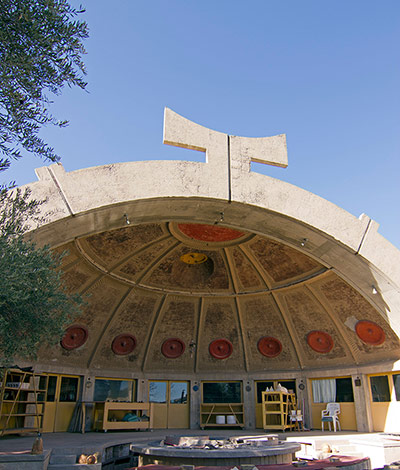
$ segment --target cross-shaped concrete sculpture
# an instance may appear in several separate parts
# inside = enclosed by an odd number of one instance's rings
[[[228,165],[234,167],[244,170],[250,171],[251,162],[255,162],[282,167],[288,167],[287,159],[286,136],[282,134],[270,137],[253,138],[236,136],[230,135],[215,131],[195,123],[181,116],[168,108],[165,108],[164,119],[164,134],[163,143],[171,145],[206,152],[206,160],[210,165],[217,166],[220,171]]]

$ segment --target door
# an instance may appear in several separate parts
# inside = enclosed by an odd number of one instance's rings
[[[157,381],[149,381],[149,402],[153,403],[153,428],[168,428],[172,429],[185,428],[189,428],[189,421],[190,407],[188,395],[189,385],[187,381]]]
[[[357,427],[354,397],[352,381],[351,377],[335,377],[331,378],[325,378],[311,379],[312,398],[311,409],[312,427],[315,429],[322,429],[321,419],[322,411],[326,409],[327,404],[333,402],[338,403],[340,407],[339,421],[342,430],[355,431]]]
[[[370,390],[370,398],[373,426],[374,431],[383,432],[397,432],[399,427],[400,405],[400,373],[389,373],[381,373],[378,375],[369,376]]]
[[[149,402],[153,403],[153,428],[167,428],[167,413],[168,407],[167,390],[168,382],[164,381],[149,381]]]
[[[256,402],[255,406],[256,416],[256,428],[263,428],[262,407],[262,392],[269,388],[273,387],[274,383],[273,381],[257,381],[255,390],[256,394]]]
[[[280,383],[284,387],[294,392],[296,391],[296,383],[294,379],[292,380],[280,380],[260,381],[256,381],[256,385],[255,389],[256,399],[255,409],[256,413],[256,428],[263,428],[262,405],[262,392],[271,387],[275,389]]]
[[[168,417],[168,428],[189,428],[189,418],[190,410],[188,396],[188,392],[189,386],[188,382],[182,381],[171,381],[169,384],[169,394]]]
[[[43,422],[43,432],[63,432],[67,431],[70,422],[79,396],[79,388],[80,380],[79,376],[55,375],[49,375],[48,385]]]

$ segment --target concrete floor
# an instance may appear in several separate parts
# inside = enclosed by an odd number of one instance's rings
[[[72,433],[63,432],[61,433],[46,433],[42,434],[43,442],[45,449],[86,447],[87,448],[102,446],[103,447],[120,443],[133,442],[140,442],[150,440],[160,440],[169,435],[175,435],[194,436],[201,435],[221,438],[235,436],[259,436],[267,434],[260,430],[223,430],[219,429],[201,430],[169,429],[160,429],[162,430],[146,431],[104,432]],[[36,435],[21,436],[7,435],[0,438],[0,452],[17,452],[30,450]],[[310,431],[298,432],[274,433],[279,435],[280,439],[299,437],[299,440],[310,437],[347,436],[360,434],[355,432],[340,432],[334,433],[332,432]]]
[[[211,429],[207,430],[164,429],[151,431],[102,432],[76,433],[46,433],[42,435],[43,439],[44,449],[63,454],[72,453],[88,453],[101,452],[104,448],[119,444],[138,443],[145,441],[160,441],[168,435],[205,435],[214,438],[226,438],[234,436],[260,436],[272,433],[267,433],[260,430],[241,430]],[[339,432],[304,431],[299,432],[273,433],[279,435],[279,438],[304,443],[303,448],[308,452],[319,449],[319,453],[324,444],[331,444],[334,454],[336,449],[340,455],[355,455],[344,451],[350,442],[352,447],[356,446],[356,454],[371,457],[372,468],[380,468],[395,461],[400,459],[400,436],[394,436],[394,440],[387,445],[381,433],[361,433],[345,431]],[[18,453],[31,450],[35,435],[21,436],[11,436],[0,437],[0,454],[7,453]],[[385,447],[390,446],[389,454]]]

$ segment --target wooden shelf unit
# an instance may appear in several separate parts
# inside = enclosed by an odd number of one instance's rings
[[[289,416],[292,410],[296,410],[296,397],[294,393],[276,392],[262,392],[263,428],[267,430],[270,429],[285,431],[287,429],[294,429],[295,424],[290,422]]]
[[[153,408],[152,403],[120,402],[106,402],[104,403],[96,403],[95,426],[96,430],[102,430],[106,432],[108,430],[124,430],[147,429],[153,429]],[[129,412],[134,413],[140,418],[145,415],[150,419],[143,421],[123,421],[123,417]]]
[[[19,434],[37,432],[42,432],[44,410],[48,381],[48,376],[26,371],[14,369],[9,369],[4,372],[3,380],[1,384],[0,399],[0,436],[7,434]]]
[[[244,407],[243,403],[202,403],[200,411],[200,426],[203,430],[206,427],[229,427],[236,426],[244,428],[245,424],[244,413]],[[216,423],[216,418],[219,414],[225,416],[225,424],[220,424]],[[227,416],[234,416],[237,423],[227,423]]]

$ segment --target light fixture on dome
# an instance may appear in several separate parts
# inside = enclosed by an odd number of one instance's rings
[[[308,241],[308,240],[307,238],[303,238],[300,243],[301,246],[304,247]]]
[[[189,345],[190,357],[194,357],[193,356],[196,350],[196,344],[194,340],[191,340],[191,341]]]
[[[214,223],[214,225],[220,224],[219,223],[224,221],[224,212],[222,212],[224,211],[220,212],[220,216],[218,221],[217,219]]]
[[[377,289],[375,286],[375,285],[370,286],[372,287],[372,294],[374,294],[374,295],[378,294],[378,290]]]
[[[125,220],[126,225],[130,225],[130,221],[127,214],[125,213],[123,216]]]

